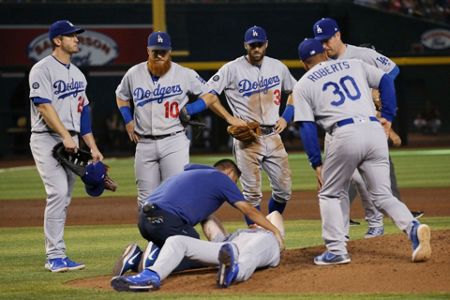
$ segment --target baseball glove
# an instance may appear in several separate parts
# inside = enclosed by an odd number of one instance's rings
[[[69,169],[77,175],[82,178],[86,173],[86,168],[92,159],[92,156],[90,152],[83,149],[78,149],[77,153],[68,153],[65,149],[64,144],[61,142],[54,146],[53,151],[53,155],[58,162]],[[103,180],[104,184],[104,188],[115,192],[117,188],[117,184],[112,178],[108,176],[109,167],[105,165],[106,172]]]
[[[231,125],[227,127],[227,131],[231,136],[240,141],[247,143],[251,143],[256,141],[261,134],[261,130],[260,126],[258,122],[248,122],[247,125],[243,126],[237,126]]]

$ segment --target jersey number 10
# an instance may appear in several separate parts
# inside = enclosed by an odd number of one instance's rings
[[[165,111],[165,118],[178,118],[179,114],[179,109],[178,102],[170,102],[168,101],[164,103]]]
[[[339,97],[330,103],[334,106],[339,106],[343,104],[347,98],[353,101],[360,99],[361,95],[360,89],[358,87],[353,77],[349,76],[345,76],[340,79],[338,83],[331,81],[325,83],[322,88],[322,91],[325,91],[332,87],[332,92]]]

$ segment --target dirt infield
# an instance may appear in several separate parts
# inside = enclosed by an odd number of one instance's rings
[[[410,262],[411,248],[406,236],[402,234],[386,236],[369,240],[349,241],[349,250],[352,256],[352,263],[348,265],[325,267],[313,266],[312,258],[323,251],[324,247],[318,247],[284,251],[281,265],[277,268],[258,271],[249,281],[233,286],[227,290],[220,290],[215,287],[215,270],[192,271],[182,274],[170,276],[164,283],[158,294],[171,293],[214,294],[221,293],[239,294],[264,293],[408,293],[450,292],[450,230],[432,232],[433,258],[425,263],[414,264]],[[69,209],[67,225],[110,224],[132,224],[137,222],[136,198],[110,198],[104,197],[97,198],[74,199]],[[0,201],[0,227],[42,226],[45,200],[23,201]],[[450,188],[435,189],[402,189],[402,195],[411,210],[425,210],[425,216],[450,216]],[[319,214],[316,193],[312,191],[295,192],[285,214],[285,219],[319,219]],[[78,280],[68,284],[75,286],[100,289],[111,289],[109,284],[110,276]],[[219,209],[218,217],[225,221],[242,220],[241,214],[227,204]],[[352,207],[352,218],[363,218],[363,213],[360,201],[356,201]],[[266,192],[264,199],[270,197]]]

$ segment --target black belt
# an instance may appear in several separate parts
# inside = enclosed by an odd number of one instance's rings
[[[267,135],[272,133],[275,132],[275,125],[260,125],[261,130],[261,134],[263,135]]]
[[[185,130],[181,130],[169,134],[161,135],[143,135],[135,133],[139,136],[139,137],[148,139],[157,140],[163,139],[168,137],[173,136],[184,131]]]
[[[32,133],[41,134],[45,133],[50,134],[57,134],[56,132],[52,131],[39,131],[41,132],[32,131]],[[71,130],[68,131],[69,133],[72,137],[78,135],[78,132]]]
[[[349,119],[344,119],[337,122],[336,123],[335,125],[338,127],[341,127],[349,124],[358,123],[352,118],[347,118]],[[378,122],[378,119],[376,117],[372,116],[370,116],[369,119],[371,121]]]

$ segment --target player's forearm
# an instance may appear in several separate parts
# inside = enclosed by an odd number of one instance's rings
[[[230,124],[231,123],[230,120],[231,120],[233,116],[224,108],[220,102],[221,101],[217,101],[213,103],[212,103],[210,107],[209,108],[217,115],[226,121]]]
[[[71,136],[67,129],[64,126],[52,105],[48,103],[44,103],[39,105],[38,108],[39,113],[41,114],[45,122],[49,128],[61,136],[63,139],[70,138]]]
[[[121,99],[117,97],[116,99],[116,103],[118,107],[124,121],[125,125],[133,121],[133,118],[131,110],[131,106],[129,102]]]
[[[278,229],[265,218],[259,210],[258,210],[253,206],[247,202],[245,201],[241,201],[235,204],[241,211],[244,214],[258,225],[263,228],[272,232],[276,235],[282,236]]]
[[[92,133],[88,133],[88,134],[82,136],[83,140],[85,143],[89,148],[90,149],[94,151],[98,151],[98,148],[95,141],[94,137]]]

